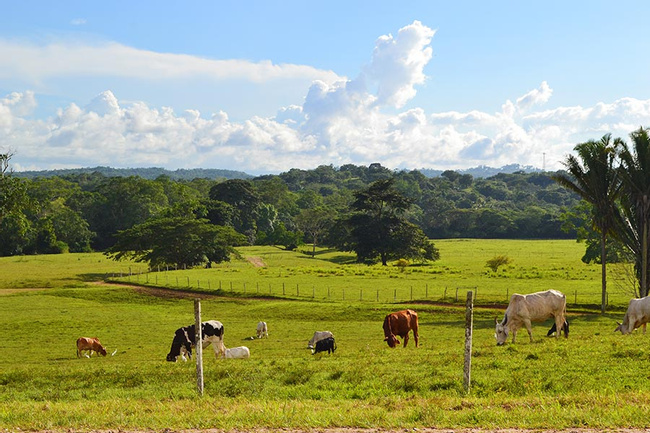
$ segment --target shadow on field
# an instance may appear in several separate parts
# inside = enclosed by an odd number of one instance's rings
[[[83,274],[78,274],[78,279],[83,282],[93,282],[102,281],[106,278],[106,274],[104,273],[85,273]]]

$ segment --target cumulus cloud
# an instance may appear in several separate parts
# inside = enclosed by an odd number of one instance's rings
[[[424,84],[426,77],[423,70],[432,57],[432,50],[430,43],[436,31],[424,26],[420,21],[414,21],[413,23],[400,29],[396,37],[389,34],[379,37],[376,42],[371,63],[366,69],[367,76],[371,80],[377,82],[378,89],[377,94],[378,104],[395,106],[399,108],[415,96],[416,92],[415,85]]]
[[[143,102],[125,102],[110,91],[103,92],[83,107],[73,104],[58,110],[56,116],[46,120],[33,120],[27,115],[37,103],[32,92],[14,93],[0,99],[0,143],[9,143],[17,150],[14,160],[19,168],[53,168],[102,165],[118,166],[164,166],[171,169],[196,167],[237,169],[253,173],[281,172],[293,168],[312,168],[322,164],[367,164],[378,162],[392,168],[464,168],[483,164],[495,166],[517,163],[541,167],[544,154],[549,169],[561,168],[559,164],[578,142],[611,133],[624,138],[640,125],[650,125],[650,101],[626,98],[596,104],[592,107],[560,107],[544,109],[554,90],[544,81],[539,87],[503,103],[501,111],[492,113],[478,111],[427,113],[422,109],[393,110],[411,99],[424,80],[423,68],[431,58],[431,42],[435,32],[417,21],[397,31],[397,36],[383,36],[378,39],[369,65],[357,78],[315,79],[301,104],[280,108],[273,117],[254,116],[242,121],[232,121],[225,111],[203,116],[196,108],[177,113],[169,107],[155,108]]]

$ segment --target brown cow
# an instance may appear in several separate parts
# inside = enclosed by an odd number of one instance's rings
[[[96,352],[104,356],[108,355],[105,349],[100,342],[97,337],[89,338],[85,337],[81,337],[76,341],[77,347],[77,356],[81,357],[83,351],[89,351],[89,354],[85,356],[89,357],[92,356],[93,352]]]
[[[383,325],[385,336],[385,340],[390,347],[393,348],[400,343],[396,336],[396,335],[402,337],[404,341],[404,347],[407,346],[409,339],[409,333],[412,329],[416,347],[418,347],[419,338],[418,331],[418,318],[417,313],[412,310],[403,310],[386,315]]]

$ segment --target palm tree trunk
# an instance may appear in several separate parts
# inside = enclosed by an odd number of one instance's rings
[[[644,297],[647,296],[647,269],[648,247],[648,224],[644,220],[643,225],[642,251],[641,252],[642,256],[641,271],[641,280],[640,297]]]
[[[601,268],[602,288],[601,311],[602,315],[605,313],[607,296],[606,277],[606,234],[604,230],[601,236]]]

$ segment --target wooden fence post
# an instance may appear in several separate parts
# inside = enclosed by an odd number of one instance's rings
[[[202,397],[204,390],[203,365],[202,354],[202,347],[201,306],[200,299],[194,299],[195,327],[195,339],[196,343],[195,348],[196,365],[197,377],[197,388],[199,393]]]
[[[466,393],[469,393],[471,381],[471,365],[472,343],[473,321],[473,292],[468,290],[466,303],[465,344],[464,371],[464,388]]]

